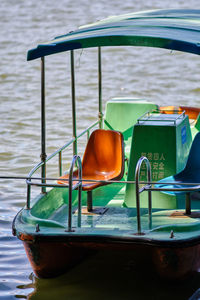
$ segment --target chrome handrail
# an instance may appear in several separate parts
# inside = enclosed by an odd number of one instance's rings
[[[70,141],[65,144],[60,148],[53,153],[51,155],[46,158],[46,162],[47,162],[57,155],[61,152],[62,152],[68,147],[76,140],[77,140],[85,134],[87,133],[98,124],[99,124],[99,120],[97,121],[90,126],[79,134],[76,138],[72,138]],[[39,163],[29,172],[28,177],[32,177],[32,176],[44,163],[45,162],[41,162]]]
[[[46,162],[47,162],[58,154],[63,151],[74,142],[74,139],[71,140],[67,143],[57,150],[52,154],[46,158]],[[45,163],[42,161],[40,162],[29,172],[28,176],[29,178],[33,176],[33,174]]]
[[[72,139],[57,150],[52,154],[45,159],[45,161],[42,161],[37,164],[29,173],[26,180],[27,186],[27,201],[26,205],[27,209],[30,209],[31,193],[31,185],[36,185],[42,187],[55,187],[59,185],[52,185],[46,184],[46,177],[42,178],[41,184],[34,184],[31,182],[31,178],[34,174],[37,171],[46,163],[57,155],[59,155],[59,159],[58,163],[59,167],[59,176],[62,176],[62,152],[72,144],[85,134],[87,134],[87,138],[89,136],[90,132],[90,130],[94,128],[95,126],[99,124],[100,121],[98,120],[95,122],[79,134],[79,135]]]
[[[188,196],[190,192],[199,191],[200,189],[200,183],[186,183],[181,182],[177,184],[184,187],[172,187],[168,188],[162,187],[152,187],[152,185],[158,184],[157,182],[152,182],[151,179],[151,166],[149,161],[146,157],[142,156],[138,161],[136,166],[135,173],[136,194],[136,198],[137,220],[137,234],[142,234],[141,230],[140,209],[140,194],[144,191],[148,191],[148,197],[149,219],[149,229],[153,228],[152,227],[152,201],[151,192],[154,191],[158,191],[162,192],[167,191],[173,191],[186,192],[186,214],[190,214],[191,212],[191,208],[190,197]],[[145,162],[147,169],[148,176],[147,183],[145,182],[139,181],[140,172],[141,166],[143,162]],[[159,182],[159,186],[160,185],[164,185],[163,186],[171,184],[171,185],[175,185],[174,182]],[[139,186],[141,183],[145,184],[141,189]],[[187,186],[189,185],[190,187]]]
[[[157,122],[174,122],[172,123],[176,124],[176,121],[182,117],[185,117],[185,110],[181,111],[166,110],[169,112],[172,112],[177,113],[178,116],[175,118],[174,119],[170,118],[170,115],[165,114],[165,119],[160,119],[152,118],[154,119],[149,119],[149,116],[153,116],[152,115],[160,112],[160,113],[164,110],[150,110],[152,111],[145,112],[141,117],[137,119],[137,124],[138,124],[145,121],[150,122],[154,121]]]
[[[136,200],[137,218],[137,232],[139,236],[142,232],[141,231],[141,227],[140,208],[140,193],[144,191],[146,187],[151,188],[151,183],[150,185],[151,179],[151,166],[149,161],[146,157],[142,156],[138,161],[136,166],[135,173],[136,194]],[[148,181],[147,184],[140,189],[140,180],[139,182],[140,172],[141,166],[143,162],[145,162],[147,169],[147,177]],[[148,189],[148,203],[149,221],[149,229],[153,228],[152,227],[152,200],[151,191],[152,190]]]
[[[82,165],[81,160],[79,156],[75,155],[72,160],[72,161],[69,174],[69,187],[68,206],[68,230],[66,231],[71,232],[72,230],[72,191],[78,187],[78,227],[81,227],[81,208],[82,204],[81,201],[82,183]],[[77,161],[78,165],[78,183],[73,186],[73,181],[72,183],[73,175],[73,170],[76,163]]]

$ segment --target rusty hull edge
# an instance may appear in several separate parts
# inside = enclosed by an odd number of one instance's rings
[[[90,256],[98,251],[121,251],[120,254],[126,257],[126,255],[124,251],[129,250],[133,251],[133,256],[140,259],[141,263],[147,259],[151,261],[160,277],[172,280],[178,280],[185,279],[193,273],[197,272],[200,267],[200,245],[198,244],[192,246],[170,247],[162,247],[142,244],[142,245],[137,244],[109,242],[107,241],[103,242],[97,241],[71,241],[66,242],[38,239],[40,240],[34,240],[32,236],[23,236],[19,237],[23,242],[27,255],[36,276],[43,278],[55,277],[64,273],[87,257]]]
[[[184,279],[198,271],[200,268],[200,245],[194,245],[196,246],[177,248],[154,248],[154,251],[152,253],[152,257],[153,263],[157,272],[162,277],[175,280],[180,279]]]
[[[93,253],[93,251],[78,247],[70,247],[67,243],[47,242],[38,242],[22,241],[28,258],[34,272],[37,277],[42,278],[50,278],[58,276],[64,273],[83,260]]]

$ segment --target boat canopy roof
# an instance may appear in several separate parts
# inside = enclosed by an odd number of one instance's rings
[[[78,29],[65,35],[59,36],[50,41],[43,44],[40,44],[35,48],[28,51],[27,60],[31,60],[60,52],[77,49],[106,46],[142,46],[163,48],[196,54],[200,55],[200,10],[173,9],[169,10],[158,10],[127,14],[119,16],[113,16],[98,22],[84,26],[82,26]]]

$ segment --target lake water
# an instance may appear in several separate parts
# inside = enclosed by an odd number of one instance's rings
[[[75,29],[81,25],[96,21],[110,15],[116,15],[143,10],[147,10],[163,8],[198,8],[199,0],[182,1],[160,0],[111,1],[103,0],[76,0],[72,1],[64,0],[55,1],[49,0],[38,1],[30,0],[0,0],[0,55],[1,59],[0,70],[0,111],[1,115],[0,130],[0,175],[15,176],[26,176],[33,166],[39,161],[40,153],[40,61],[26,62],[26,51],[42,42]],[[24,181],[1,180],[0,189],[0,299],[88,299],[188,299],[200,286],[200,274],[183,284],[176,285],[159,281],[147,265],[145,270],[140,270],[136,262],[99,254],[59,278],[48,280],[37,279],[33,274],[22,245],[16,238],[12,236],[11,226],[14,216],[25,203],[26,199],[26,186]],[[102,49],[103,71],[103,98],[104,102],[110,98],[123,96],[145,98],[162,105],[187,104],[199,106],[200,88],[200,60],[197,56],[164,50],[126,47],[117,49],[109,48]],[[50,154],[65,143],[71,137],[70,76],[69,53],[46,58],[47,71],[46,75],[47,79],[46,101],[47,105],[47,154]],[[76,90],[77,100],[77,109],[79,132],[97,118],[98,95],[97,88],[97,53],[93,49],[75,52],[77,86]],[[48,176],[58,176],[54,162],[48,167]],[[65,157],[67,167],[71,157]],[[83,151],[82,143],[79,148],[79,154]]]

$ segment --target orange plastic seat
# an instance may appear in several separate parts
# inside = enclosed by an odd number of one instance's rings
[[[185,113],[188,115],[189,119],[193,119],[195,120],[197,119],[200,112],[200,109],[195,107],[180,106],[180,109],[185,110]]]
[[[124,151],[123,136],[120,132],[108,130],[98,129],[91,133],[91,135],[87,144],[83,158],[82,163],[82,180],[119,180],[123,177],[124,169]],[[87,191],[91,191],[96,188],[100,186],[109,184],[105,182],[91,182],[83,181],[82,190]],[[67,175],[62,176],[58,182],[60,184],[69,184],[65,181],[62,181],[62,179],[68,179],[70,175],[66,174]],[[74,178],[78,178],[78,171],[75,171],[73,175]]]
[[[182,113],[184,110],[187,115],[188,115],[189,119],[193,119],[196,120],[200,112],[200,109],[195,107],[181,106],[178,107],[174,106],[163,106],[165,107],[160,107],[160,111],[161,109],[162,113],[167,114],[180,113]]]

